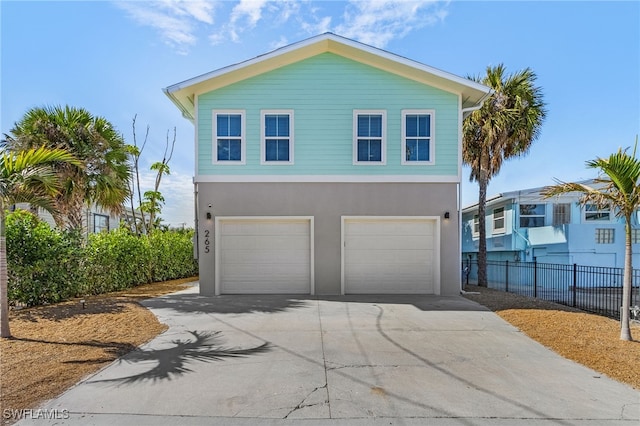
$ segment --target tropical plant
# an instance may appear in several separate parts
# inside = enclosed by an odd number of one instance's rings
[[[601,208],[614,208],[618,217],[623,217],[625,221],[625,257],[623,277],[623,288],[620,340],[632,340],[630,329],[630,309],[632,285],[632,235],[631,218],[640,207],[640,159],[636,157],[637,141],[637,136],[633,152],[630,154],[625,150],[620,149],[615,153],[606,158],[599,158],[586,162],[587,167],[601,170],[602,175],[594,180],[593,186],[580,183],[566,183],[560,182],[556,185],[543,188],[542,195],[547,198],[570,192],[578,192],[582,193],[580,200],[581,205],[593,204]]]
[[[67,106],[39,107],[28,110],[23,117],[6,136],[6,144],[13,151],[26,150],[41,146],[45,146],[52,149],[60,148],[69,152],[79,160],[81,164],[61,163],[56,164],[56,171],[61,181],[63,189],[55,198],[55,206],[59,213],[56,222],[59,227],[70,229],[82,229],[84,204],[96,204],[117,215],[123,208],[123,204],[130,195],[128,183],[130,174],[126,146],[122,137],[106,118],[94,116],[85,109]]]
[[[537,139],[546,114],[541,88],[535,86],[536,76],[530,68],[508,75],[503,64],[486,68],[486,76],[468,77],[491,88],[493,92],[478,110],[473,111],[463,122],[463,163],[471,167],[470,180],[478,182],[479,188],[478,210],[479,224],[478,285],[487,286],[486,262],[487,258],[486,243],[486,227],[485,218],[487,189],[489,181],[498,174],[504,161],[527,153],[533,141]]]
[[[6,209],[12,204],[25,202],[52,212],[55,218],[58,214],[55,205],[55,197],[59,194],[60,184],[54,168],[61,163],[68,163],[80,168],[78,161],[65,150],[42,147],[23,151],[17,153],[8,151],[3,146],[0,150],[0,337],[6,338],[11,336],[8,316],[8,281],[6,239],[5,225]]]

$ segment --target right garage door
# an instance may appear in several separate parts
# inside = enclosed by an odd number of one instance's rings
[[[438,249],[439,245],[438,222],[436,218],[414,217],[343,217],[342,278],[344,294],[366,293],[373,294],[430,294],[439,293],[438,283],[439,277],[439,258]]]

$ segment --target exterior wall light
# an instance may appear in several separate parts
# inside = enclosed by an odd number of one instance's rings
[[[449,219],[450,217],[450,211],[449,213],[448,211],[444,213],[444,219]]]

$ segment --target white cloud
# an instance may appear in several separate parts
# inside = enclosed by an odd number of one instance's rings
[[[342,23],[335,27],[335,32],[345,37],[358,40],[364,43],[379,47],[385,47],[391,40],[403,37],[412,31],[435,23],[444,19],[447,15],[446,6],[448,2],[444,3],[436,0],[383,0],[365,1],[351,0],[345,10]]]
[[[115,5],[126,11],[129,16],[140,24],[154,28],[159,32],[163,41],[180,53],[185,54],[194,46],[202,35],[208,33],[208,40],[214,45],[229,41],[240,43],[243,35],[251,32],[260,26],[268,27],[274,34],[270,47],[280,47],[292,36],[298,34],[315,35],[329,31],[379,47],[385,47],[391,40],[403,37],[412,31],[443,20],[446,16],[448,2],[433,0],[373,0],[369,1],[353,0],[346,2],[321,2],[290,0],[242,0],[232,3],[221,0],[157,0],[153,1],[115,1]],[[217,17],[218,24],[214,25],[214,12],[227,15]]]
[[[174,48],[180,53],[186,54],[189,47],[197,42],[196,34],[198,23],[210,25],[214,22],[214,10],[216,3],[211,1],[167,0],[140,2],[128,1],[119,1],[113,2],[116,6],[126,11],[129,16],[141,25],[149,26],[158,30],[164,42]]]

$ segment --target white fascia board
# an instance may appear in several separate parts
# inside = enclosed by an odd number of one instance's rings
[[[194,178],[194,182],[201,183],[460,183],[459,177],[455,175],[449,176],[404,175],[317,175],[199,175]]]

